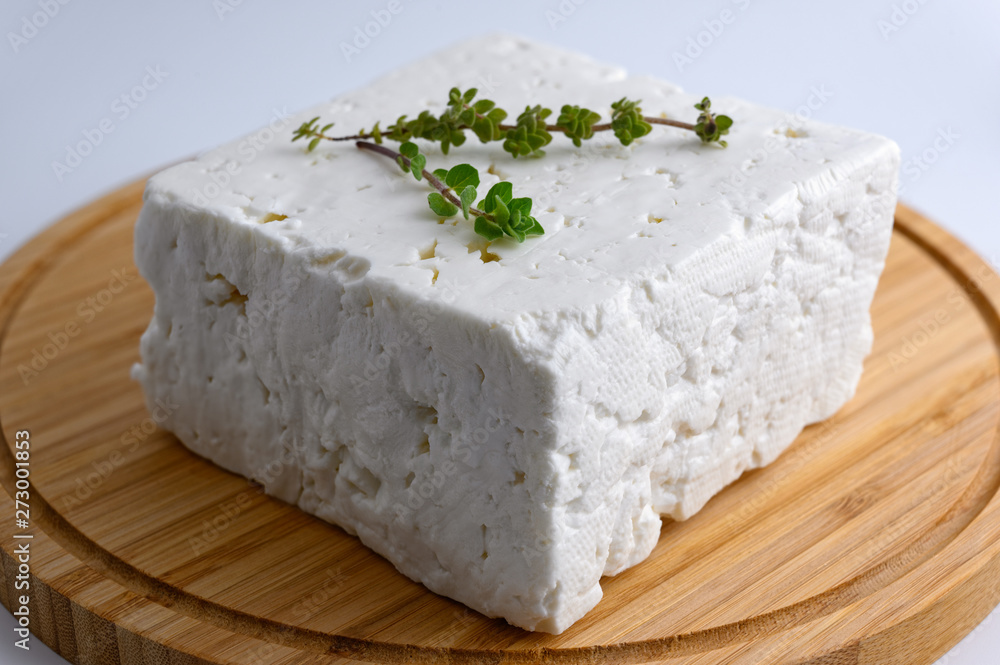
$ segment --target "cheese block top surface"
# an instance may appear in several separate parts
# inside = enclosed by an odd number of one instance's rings
[[[673,268],[723,236],[738,237],[790,197],[807,206],[812,190],[825,191],[856,163],[893,144],[883,137],[815,122],[797,122],[789,114],[730,98],[713,97],[713,109],[734,118],[727,149],[701,143],[693,132],[661,126],[625,147],[609,132],[601,132],[578,148],[556,132],[543,157],[511,157],[498,142],[482,145],[470,131],[467,142],[444,156],[436,145],[419,141],[432,169],[468,162],[481,170],[480,198],[499,179],[512,181],[515,196],[530,196],[545,234],[520,243],[504,238],[488,246],[460,216],[442,222],[427,206],[428,185],[402,173],[390,159],[356,149],[352,142],[324,142],[312,153],[305,152],[305,142],[290,142],[294,128],[315,115],[335,124],[330,134],[344,135],[426,109],[440,114],[451,86],[475,87],[515,118],[528,104],[543,104],[557,112],[565,102],[591,108],[608,120],[611,103],[625,96],[642,101],[643,114],[694,122],[699,95],[687,94],[672,84],[597,63],[584,56],[514,38],[494,36],[467,41],[391,73],[372,84],[295,115],[274,132],[270,128],[205,153],[196,160],[172,167],[151,179],[147,194],[210,212],[253,229],[258,248],[299,254],[318,271],[348,265],[349,277],[383,281],[420,299],[439,300],[486,321],[507,322],[526,312],[552,313],[594,305],[652,279],[668,282]],[[754,260],[752,247],[744,247],[745,256],[701,256],[707,271],[719,271],[722,280],[733,261]]]

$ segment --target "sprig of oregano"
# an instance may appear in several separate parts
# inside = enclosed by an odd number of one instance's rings
[[[436,190],[427,196],[431,211],[447,219],[461,211],[465,219],[475,218],[474,232],[492,241],[507,235],[522,243],[528,236],[545,234],[543,228],[531,214],[532,200],[526,197],[514,198],[511,183],[500,181],[474,206],[480,179],[478,171],[470,164],[460,164],[449,169],[426,170],[426,158],[412,140],[417,138],[439,143],[443,153],[447,154],[451,146],[460,146],[466,141],[466,130],[471,130],[482,142],[503,141],[503,149],[515,157],[522,155],[542,156],[554,133],[563,133],[578,148],[596,132],[610,131],[626,146],[650,132],[654,123],[693,131],[704,143],[728,146],[723,138],[734,122],[727,116],[714,114],[708,96],[694,106],[701,112],[694,124],[664,118],[643,116],[639,100],[621,99],[611,104],[612,114],[609,122],[600,123],[601,116],[592,110],[573,105],[563,105],[554,125],[547,122],[553,110],[538,105],[526,107],[513,124],[503,124],[509,114],[489,99],[476,100],[477,88],[462,91],[452,87],[446,109],[438,117],[426,110],[410,121],[405,114],[383,130],[377,121],[371,130],[362,130],[352,136],[329,136],[333,122],[319,127],[320,117],[315,117],[299,126],[294,132],[292,142],[308,138],[307,152],[313,151],[322,140],[339,141],[353,140],[359,149],[371,151],[393,159],[403,171],[411,173],[417,181],[424,179]],[[384,139],[400,142],[399,152],[383,146]]]
[[[721,140],[721,136],[727,134],[729,129],[733,123],[732,119],[725,115],[715,115],[711,110],[711,102],[707,96],[699,103],[694,107],[702,112],[697,119],[694,130],[702,139],[705,143],[717,142],[723,147],[727,146],[726,140]]]
[[[438,117],[426,109],[410,120],[404,114],[383,130],[378,122],[369,130],[362,129],[356,134],[348,136],[331,136],[327,134],[332,125],[317,126],[321,118],[317,117],[297,128],[296,138],[310,138],[309,149],[313,149],[322,141],[371,140],[378,144],[388,140],[404,143],[417,138],[439,143],[444,154],[448,153],[451,146],[460,146],[466,141],[466,130],[471,130],[482,143],[503,141],[503,149],[515,157],[522,155],[544,155],[543,147],[551,142],[553,133],[563,133],[578,147],[597,132],[611,131],[624,146],[651,132],[652,125],[665,125],[692,131],[706,144],[728,145],[721,137],[727,134],[734,121],[728,116],[714,114],[708,96],[694,107],[701,112],[695,123],[642,115],[640,100],[621,99],[611,104],[612,112],[610,122],[600,123],[600,114],[580,106],[563,105],[554,125],[547,122],[553,111],[540,105],[526,107],[513,124],[502,123],[510,115],[489,99],[474,99],[479,91],[472,87],[463,93],[457,88],[451,88],[447,105]]]
[[[507,181],[501,181],[492,186],[484,198],[474,205],[480,180],[479,171],[469,164],[460,164],[448,169],[425,170],[426,158],[419,151],[419,147],[414,142],[403,142],[398,152],[388,147],[367,141],[359,140],[355,143],[359,149],[371,151],[393,159],[404,172],[411,173],[417,181],[424,180],[436,190],[428,195],[428,203],[431,210],[444,218],[452,217],[461,212],[465,219],[475,218],[474,229],[477,234],[491,241],[507,235],[521,243],[529,236],[545,234],[542,226],[531,214],[532,200],[526,197],[514,199],[512,184]]]

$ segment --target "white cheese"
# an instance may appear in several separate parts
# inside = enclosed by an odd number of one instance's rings
[[[445,156],[433,145],[422,146],[432,168],[470,161],[485,175],[481,193],[500,178],[512,181],[516,195],[532,197],[546,234],[520,244],[502,240],[485,248],[465,220],[441,222],[426,208],[427,186],[403,175],[392,162],[344,143],[324,143],[311,155],[289,140],[294,126],[317,114],[344,133],[426,108],[438,112],[450,86],[493,86],[483,93],[516,114],[527,104],[582,104],[608,117],[612,100],[641,97],[644,113],[688,120],[700,96],[565,52],[509,37],[463,43],[255,135],[152,177],[136,230],[136,263],[155,291],[157,304],[134,372],[150,402],[163,398],[180,405],[165,424],[192,450],[238,473],[263,481],[268,492],[349,530],[408,576],[489,616],[533,630],[561,633],[601,599],[600,581],[645,559],[658,539],[662,515],[685,520],[744,471],[774,461],[805,425],[832,415],[853,393],[872,339],[868,310],[890,241],[898,164],[897,146],[882,137],[813,122],[789,123],[789,115],[738,100],[713,96],[714,107],[736,119],[727,150],[701,144],[691,132],[659,127],[627,148],[605,132],[578,148],[557,134],[543,159],[513,159],[496,144],[468,143]]]

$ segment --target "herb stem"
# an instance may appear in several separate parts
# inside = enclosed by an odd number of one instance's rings
[[[690,123],[663,118],[643,116],[643,120],[651,124],[655,124],[671,126],[691,131],[695,131],[695,125]],[[600,123],[592,125],[592,131],[596,132],[613,130],[612,124],[610,123]],[[566,132],[565,128],[559,125],[551,124],[546,124],[545,129],[549,132]],[[518,125],[506,124],[498,124],[499,130],[504,131],[515,130]]]
[[[693,124],[675,120],[657,117],[643,116],[643,120],[651,124],[671,126],[695,132],[696,126]],[[364,141],[373,138],[372,134],[364,133],[348,136],[333,137],[317,132],[313,136],[332,141]],[[609,122],[592,125],[592,130],[596,132],[612,130],[612,124]],[[544,129],[549,132],[566,132],[565,128],[559,125],[547,124]],[[502,131],[516,130],[517,125],[501,123],[497,127]],[[460,129],[464,130],[472,128],[463,124]]]
[[[373,152],[388,157],[394,161],[402,160],[406,167],[410,168],[410,159],[400,153],[382,145],[363,140],[357,140],[355,144],[359,149]],[[422,175],[427,182],[451,203],[461,209],[462,204],[449,187],[436,176],[426,169],[422,169]],[[473,215],[483,217],[491,222],[495,221],[493,215],[470,206],[469,213]]]
[[[365,140],[373,137],[369,134],[364,133],[348,136],[332,137],[319,132],[318,132],[313,135],[326,140],[334,141]]]
[[[664,118],[643,116],[643,119],[650,124],[655,124],[671,126],[692,131],[696,131],[696,126],[695,124]],[[610,128],[610,123],[607,123],[607,128]],[[601,125],[602,129],[605,127]]]

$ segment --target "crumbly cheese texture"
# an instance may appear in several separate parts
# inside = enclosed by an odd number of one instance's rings
[[[519,245],[506,239],[486,246],[464,219],[440,221],[426,206],[427,186],[401,173],[391,161],[344,143],[325,143],[311,154],[289,139],[297,124],[318,114],[344,134],[426,108],[439,113],[450,86],[475,87],[515,115],[527,105],[583,104],[608,118],[610,103],[624,96],[641,99],[644,113],[691,121],[698,95],[576,55],[514,38],[500,37],[457,45],[350,93],[152,177],[136,229],[136,265],[155,291],[156,305],[134,373],[151,404],[160,398],[179,405],[164,424],[191,450],[264,485],[267,492],[340,526],[431,590],[526,629],[560,633],[598,604],[602,575],[613,575],[647,558],[658,538],[662,516],[685,520],[742,472],[774,461],[806,425],[831,415],[853,394],[872,340],[869,308],[890,240],[899,159],[896,144],[878,136],[800,119],[736,99],[713,97],[714,107],[735,119],[727,149],[701,144],[692,132],[660,127],[625,148],[606,132],[577,148],[557,133],[542,159],[512,158],[496,144],[480,145],[474,137],[445,157],[434,145],[422,145],[431,169],[468,161],[483,173],[482,193],[500,179],[511,181],[516,195],[532,197],[545,234]]]

